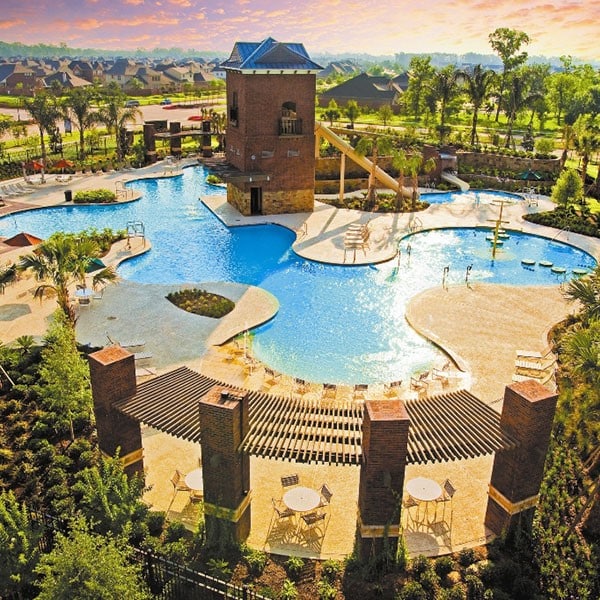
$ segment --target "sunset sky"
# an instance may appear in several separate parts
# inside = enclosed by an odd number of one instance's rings
[[[462,54],[467,52],[492,53],[487,35],[499,26],[523,30],[533,39],[527,50],[530,55],[559,56],[564,54],[585,60],[600,60],[600,0],[580,0],[308,0],[121,0],[3,0],[0,12],[0,41],[9,42],[58,44],[63,43],[70,47],[127,50],[177,47],[188,50],[229,52],[236,41],[259,41],[269,36],[284,42],[302,42],[310,54],[341,53],[392,55],[397,52],[420,53],[446,52]]]

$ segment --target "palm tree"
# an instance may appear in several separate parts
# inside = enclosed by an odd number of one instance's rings
[[[392,164],[394,168],[397,168],[399,173],[398,178],[398,190],[396,194],[395,203],[396,211],[400,210],[403,196],[404,185],[406,169],[408,168],[408,158],[405,150],[401,148],[394,151],[393,154]]]
[[[16,262],[6,266],[0,267],[0,293],[3,294],[5,290],[6,286],[17,281],[18,277],[18,272]]]
[[[85,157],[85,130],[95,125],[98,121],[98,114],[92,108],[92,101],[95,95],[94,89],[88,87],[83,87],[79,88],[74,88],[70,90],[65,100],[64,105],[65,116],[73,121],[79,132],[79,157],[82,162]]]
[[[61,114],[55,98],[45,90],[36,94],[32,99],[26,98],[23,99],[25,108],[39,127],[41,155],[42,160],[41,179],[43,184],[45,181],[45,167],[47,160],[47,154],[44,134],[53,132],[56,127],[56,122],[60,117]]]
[[[85,285],[86,270],[90,267],[92,259],[99,257],[99,248],[96,242],[87,237],[80,239],[70,234],[56,233],[39,245],[33,253],[23,256],[19,264],[20,270],[32,269],[38,281],[42,282],[34,292],[34,297],[42,299],[46,296],[56,296],[58,305],[74,328],[76,316],[69,290],[76,282]],[[92,279],[93,287],[116,280],[116,273],[112,267],[107,267],[95,273]]]
[[[513,141],[513,127],[518,115],[523,109],[534,101],[540,98],[539,92],[529,92],[529,88],[527,80],[523,73],[514,73],[511,78],[508,92],[506,113],[507,117],[507,129],[505,141],[505,147],[508,148]]]
[[[411,177],[412,193],[412,204],[411,209],[414,213],[417,208],[417,201],[419,197],[418,188],[419,187],[418,180],[419,173],[422,172],[428,173],[435,168],[436,164],[434,159],[432,158],[425,160],[423,155],[419,153],[414,153],[409,156],[407,162],[407,169]]]
[[[457,86],[458,76],[458,72],[453,65],[449,65],[436,73],[430,88],[431,100],[439,103],[440,119],[439,131],[440,139],[442,143],[446,134],[446,121],[449,104],[456,95],[458,90]]]
[[[581,175],[585,194],[586,185],[587,171],[590,159],[593,153],[600,149],[600,136],[598,130],[591,121],[581,115],[577,120],[574,126],[574,144],[575,148],[581,157]]]
[[[98,112],[98,121],[104,123],[107,127],[109,131],[114,133],[116,141],[116,146],[117,160],[122,161],[126,152],[126,143],[124,139],[123,132],[128,122],[134,122],[141,113],[136,107],[125,107],[125,94],[115,85],[110,85],[103,91],[103,103]]]
[[[495,72],[489,69],[484,69],[479,63],[472,70],[463,70],[458,72],[458,76],[464,78],[466,85],[468,95],[473,106],[473,111],[471,135],[470,145],[478,143],[477,127],[479,110],[488,97],[490,89],[494,82],[496,77]]]
[[[360,139],[355,149],[357,153],[363,156],[371,155],[372,167],[369,176],[367,196],[365,200],[366,208],[369,209],[375,205],[376,195],[376,180],[375,173],[377,168],[378,158],[380,154],[386,154],[391,152],[392,148],[392,142],[390,138],[386,136],[377,136],[365,136]]]
[[[565,297],[570,301],[578,302],[581,307],[581,315],[584,322],[600,319],[600,267],[597,267],[593,272],[583,277],[571,280],[565,291]]]

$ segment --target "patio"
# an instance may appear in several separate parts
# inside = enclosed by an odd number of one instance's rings
[[[342,559],[353,552],[356,525],[359,473],[359,466],[331,466],[319,464],[303,464],[253,457],[250,462],[252,505],[252,528],[247,542],[250,546],[276,554],[325,559]],[[427,477],[441,483],[449,477],[458,490],[454,498],[452,523],[445,527],[416,527],[407,522],[403,514],[403,529],[410,555],[424,554],[432,556],[484,544],[489,534],[483,525],[493,456],[485,456],[474,459],[424,465],[408,465],[406,472],[406,481],[419,476]],[[166,511],[173,498],[173,486],[170,479],[177,468],[185,473],[198,467],[200,458],[200,446],[174,437],[147,426],[143,430],[144,464],[149,491],[145,492],[144,499],[155,510]],[[328,517],[323,537],[309,542],[291,534],[289,525],[282,530],[275,522],[272,498],[282,498],[281,476],[297,472],[302,485],[318,490],[326,481],[333,492],[330,505],[327,509]],[[188,493],[178,492],[168,512],[168,518],[180,520],[191,530],[195,530],[203,503],[191,501]]]

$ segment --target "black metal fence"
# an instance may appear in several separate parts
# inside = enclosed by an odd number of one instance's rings
[[[141,566],[141,572],[145,582],[155,598],[162,600],[207,600],[230,599],[253,600],[269,600],[266,596],[260,595],[246,585],[236,585],[199,571],[194,570],[183,564],[168,559],[164,557],[139,548],[131,547],[132,559]],[[53,549],[56,532],[68,534],[68,522],[44,513],[30,512],[31,523],[41,527],[41,534],[38,544],[40,551],[47,553]]]

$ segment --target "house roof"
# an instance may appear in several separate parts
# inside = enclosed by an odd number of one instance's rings
[[[227,70],[259,72],[272,71],[299,71],[316,73],[323,68],[310,59],[303,45],[299,43],[281,43],[269,37],[261,42],[236,42],[229,58],[220,65]]]
[[[382,76],[371,76],[365,73],[362,73],[320,94],[322,98],[351,98],[360,101],[377,100],[379,101],[386,100],[392,103],[396,97],[402,93],[398,86],[394,85],[390,78]]]
[[[175,436],[193,442],[200,441],[199,401],[215,386],[224,386],[238,393],[248,393],[249,429],[240,449],[254,456],[330,464],[359,464],[362,459],[362,428],[364,405],[354,401],[332,403],[307,401],[299,397],[277,396],[255,391],[248,392],[200,374],[186,367],[180,367],[139,385],[135,395],[114,403],[115,409],[139,421]],[[464,389],[455,392],[409,401],[405,404],[410,420],[407,463],[420,464],[472,458],[515,447],[516,442],[501,429],[499,414]]]

